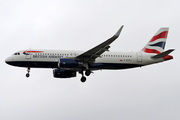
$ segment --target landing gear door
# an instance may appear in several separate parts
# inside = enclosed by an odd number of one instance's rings
[[[137,54],[137,62],[142,62],[142,54],[143,53],[139,52]]]

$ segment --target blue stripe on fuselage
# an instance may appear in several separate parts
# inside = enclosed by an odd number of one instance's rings
[[[20,67],[24,67],[39,68],[58,68],[58,62],[46,62],[30,61],[10,61],[12,62],[7,62],[7,64]],[[139,67],[143,65],[134,64],[118,63],[96,63],[91,67],[89,68],[96,69],[123,69],[130,68]]]

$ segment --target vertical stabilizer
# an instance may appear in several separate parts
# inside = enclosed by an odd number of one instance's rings
[[[154,53],[159,54],[164,51],[165,46],[168,33],[169,28],[163,27],[165,28],[160,28],[152,38],[142,50],[143,52],[148,53]]]

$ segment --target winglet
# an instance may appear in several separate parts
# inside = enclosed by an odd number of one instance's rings
[[[123,24],[119,29],[114,36],[115,37],[117,37],[118,38],[124,26]]]

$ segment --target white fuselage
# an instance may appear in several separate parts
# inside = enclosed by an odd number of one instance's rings
[[[30,49],[32,50],[22,50],[13,54],[13,55],[7,58],[6,61],[9,64],[15,66],[23,67],[46,68],[58,68],[58,63],[59,59],[64,58],[74,58],[83,53],[85,51],[79,51],[59,50],[34,50]],[[90,69],[92,70],[105,69],[124,69],[129,68],[138,67],[163,61],[164,61],[161,57],[161,59],[154,60],[150,57],[156,54],[149,54],[141,52],[106,52],[101,55],[101,56],[97,58],[94,64]]]

